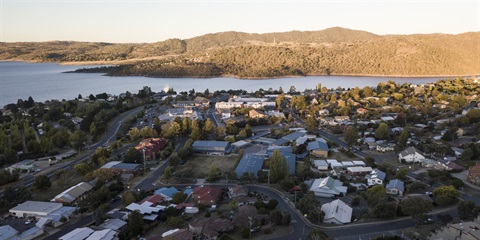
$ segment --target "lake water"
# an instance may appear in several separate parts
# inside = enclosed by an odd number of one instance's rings
[[[361,77],[339,76],[316,76],[259,80],[243,80],[232,78],[157,78],[135,77],[111,77],[93,73],[62,73],[89,66],[65,66],[52,63],[1,62],[0,63],[0,107],[10,103],[16,103],[18,99],[26,99],[30,96],[38,102],[54,99],[60,100],[65,99],[74,99],[80,94],[84,97],[101,93],[119,94],[128,91],[135,93],[144,86],[149,86],[153,91],[158,92],[169,86],[178,92],[194,89],[202,92],[208,88],[210,92],[218,90],[241,89],[248,91],[254,91],[262,88],[266,90],[270,88],[277,89],[281,87],[287,92],[293,84],[297,90],[312,89],[319,83],[328,88],[348,88],[370,86],[376,86],[381,82],[392,80],[398,83],[413,83],[418,84],[434,82],[439,78],[406,78],[384,77]]]

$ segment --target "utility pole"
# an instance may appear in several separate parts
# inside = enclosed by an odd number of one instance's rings
[[[147,169],[146,171],[146,163],[145,148],[145,142],[143,142],[142,145],[143,149],[142,147],[143,153],[144,172],[146,176]]]

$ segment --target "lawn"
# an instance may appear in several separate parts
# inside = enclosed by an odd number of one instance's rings
[[[234,170],[236,166],[238,157],[237,155],[228,155],[220,156],[200,154],[195,154],[188,158],[186,163],[177,167],[177,171],[188,168],[192,168],[197,178],[205,178],[209,175],[210,167],[214,162],[217,167],[221,172],[225,172]]]
[[[67,189],[85,180],[84,178],[72,169],[66,171],[61,177],[57,178],[51,182],[51,187],[47,189],[39,190],[32,188],[33,199],[39,201],[49,201],[57,195]]]

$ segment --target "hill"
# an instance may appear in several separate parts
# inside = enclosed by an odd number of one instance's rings
[[[295,31],[280,33],[253,34],[238,32],[225,32],[210,34],[183,40],[174,39],[153,43],[125,44],[76,42],[59,41],[35,43],[0,43],[0,59],[51,62],[70,62],[103,61],[109,64],[122,64],[118,67],[105,70],[111,75],[138,75],[154,77],[187,77],[235,76],[247,78],[272,77],[291,75],[372,75],[425,76],[470,75],[479,74],[480,57],[480,32],[474,32],[455,35],[445,34],[390,35],[382,36],[367,32],[336,27],[318,31]]]

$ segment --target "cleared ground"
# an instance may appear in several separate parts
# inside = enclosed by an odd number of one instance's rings
[[[192,168],[197,178],[203,178],[208,176],[211,167],[214,162],[217,167],[221,172],[225,172],[234,170],[236,166],[238,157],[237,155],[230,155],[218,156],[202,154],[195,154],[188,158],[187,162],[183,165],[177,167],[176,170],[182,170],[188,168]]]

